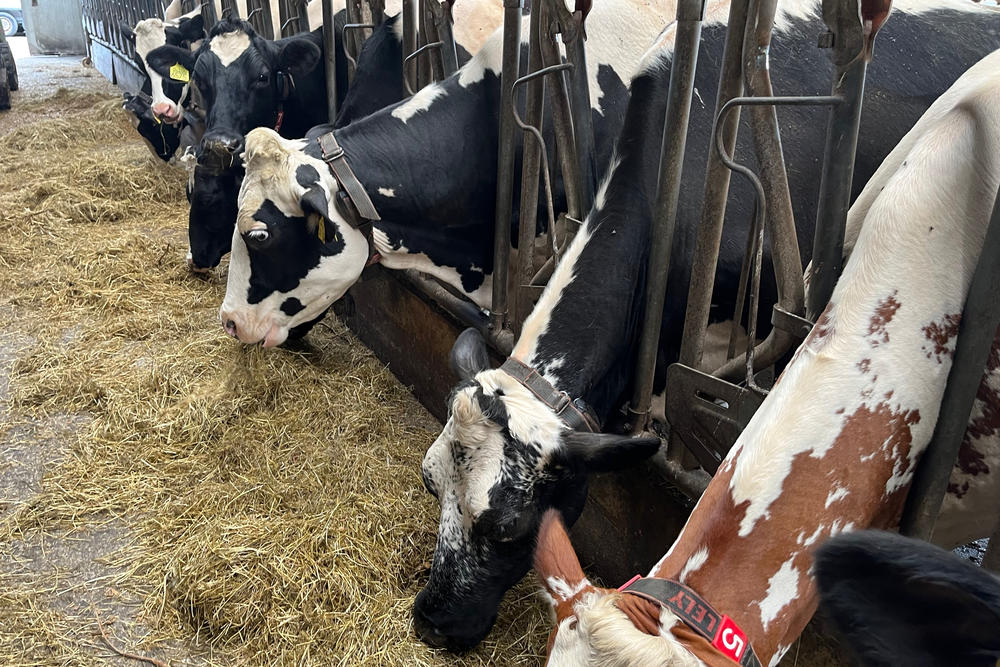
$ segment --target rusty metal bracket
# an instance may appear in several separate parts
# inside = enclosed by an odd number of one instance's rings
[[[814,324],[811,320],[785,310],[778,305],[774,305],[772,313],[771,322],[773,326],[786,332],[798,341],[804,340],[808,335]]]

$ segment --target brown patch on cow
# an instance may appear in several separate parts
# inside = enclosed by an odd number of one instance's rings
[[[879,302],[870,321],[868,333],[870,337],[870,342],[872,346],[877,346],[882,343],[889,343],[889,334],[887,330],[887,325],[891,322],[901,305],[896,298],[898,290]]]
[[[976,442],[996,436],[1000,429],[1000,390],[990,382],[993,376],[1000,368],[1000,328],[995,335],[994,342],[988,357],[987,366],[977,392],[974,408],[978,407],[981,414],[971,419],[964,435],[955,466],[962,474],[974,476],[990,473],[990,468],[986,462],[984,453],[976,447]],[[949,485],[949,492],[955,487],[954,495],[961,498],[968,489],[969,483],[965,482],[962,486]]]
[[[835,330],[832,312],[833,305],[831,302],[821,314],[801,346],[796,352],[796,358],[802,349],[807,348],[816,351],[822,348],[829,337],[833,334]]]
[[[860,361],[856,364],[857,368],[863,373],[868,373],[870,369],[871,365],[871,358],[865,358]]]
[[[688,559],[700,548],[708,549],[706,564],[688,576],[687,584],[722,613],[730,615],[743,628],[762,663],[767,664],[780,645],[786,645],[799,635],[814,612],[817,600],[814,581],[806,575],[812,563],[812,550],[832,534],[835,522],[839,531],[850,522],[854,529],[889,526],[898,521],[907,488],[902,488],[885,497],[886,482],[896,474],[908,473],[912,436],[911,427],[920,421],[919,411],[896,408],[885,402],[862,406],[843,418],[841,430],[826,455],[816,458],[811,450],[798,453],[782,483],[782,492],[744,538],[739,537],[739,529],[750,501],[735,505],[730,490],[735,467],[722,468],[710,484],[676,544],[655,575],[676,580]],[[764,630],[759,604],[766,598],[770,579],[788,559],[800,575],[797,597],[779,611]],[[829,508],[825,506],[828,495],[838,486],[846,486],[851,492]],[[819,535],[810,548],[797,543],[798,535]]]
[[[925,336],[932,345],[930,349],[926,346],[921,348],[926,351],[926,356],[929,360],[933,355],[942,364],[945,358],[951,359],[954,353],[954,347],[951,343],[957,335],[961,318],[961,312],[944,316],[940,321],[934,321],[922,328]]]

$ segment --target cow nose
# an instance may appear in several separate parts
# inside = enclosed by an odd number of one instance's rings
[[[168,121],[172,121],[176,115],[176,113],[172,105],[160,102],[152,106],[152,112],[157,117]]]
[[[238,338],[238,332],[236,322],[230,319],[226,319],[224,322],[224,328],[229,335],[234,338]]]
[[[448,643],[448,638],[431,620],[420,608],[415,606],[413,610],[414,629],[419,639],[430,646],[436,648],[445,648]]]
[[[242,135],[230,132],[217,131],[206,134],[203,139],[203,147],[209,152],[221,157],[227,158],[238,155],[243,150],[244,140]]]

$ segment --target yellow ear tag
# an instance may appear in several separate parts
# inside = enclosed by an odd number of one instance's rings
[[[317,216],[318,218],[317,234],[320,241],[325,244],[326,240],[325,235],[325,220],[321,216]]]
[[[169,70],[170,78],[176,81],[187,83],[190,81],[190,75],[188,70],[182,65],[176,62]]]

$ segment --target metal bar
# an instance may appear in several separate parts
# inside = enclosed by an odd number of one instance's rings
[[[415,51],[417,47],[417,29],[415,0],[402,0],[403,44],[402,55],[405,63],[405,58]],[[418,89],[416,77],[408,76],[404,65],[404,78],[407,90],[414,90]]]
[[[843,267],[843,245],[847,214],[850,204],[853,173],[868,60],[865,53],[863,32],[860,20],[860,0],[827,0],[823,7],[824,19],[829,27],[835,48],[834,59],[833,94],[844,99],[846,103],[833,108],[829,118],[816,221],[809,292],[807,299],[806,316],[814,321],[826,307]]]
[[[766,200],[767,230],[770,236],[772,260],[777,289],[777,304],[789,313],[800,314],[804,313],[804,288],[801,259],[777,116],[777,109],[773,106],[756,105],[751,107],[750,115],[752,134]],[[750,24],[746,29],[744,59],[744,75],[746,87],[750,95],[761,97],[773,97],[769,65],[769,53],[777,0],[760,0],[752,39]],[[756,307],[752,318],[747,323],[756,329]],[[783,344],[790,348],[794,339],[784,336]],[[755,341],[754,331],[748,326],[749,340]],[[751,293],[751,303],[756,304],[760,299]],[[758,286],[760,277],[757,273],[756,279]]]
[[[404,73],[408,71],[408,67],[411,62],[420,62],[418,59],[421,54],[438,49],[442,46],[442,42],[439,41],[423,45],[408,56],[404,58]],[[404,83],[410,96],[417,92],[410,87],[408,79],[404,75]]]
[[[550,98],[554,136],[560,165],[567,204],[567,214],[571,218],[580,222],[587,211],[582,206],[579,164],[576,150],[573,114],[566,85],[565,74],[560,74],[547,78],[547,88]],[[560,50],[552,27],[561,22],[559,9],[556,3],[563,0],[541,0],[539,8],[541,19],[541,31],[539,35],[539,44],[543,65],[550,67],[561,62]],[[555,228],[550,230],[555,248]],[[563,5],[564,19],[570,18]]]
[[[537,220],[540,169],[542,168],[544,145],[542,141],[528,140],[522,141],[522,161],[517,261],[517,271],[514,282],[510,319],[507,325],[519,336],[522,326],[533,307],[531,291],[526,289],[534,275],[534,245]],[[531,126],[540,130],[543,122],[544,90],[542,52],[540,46],[542,23],[542,13],[536,3],[532,8],[529,25],[528,74],[514,82],[514,92],[511,103],[511,108],[519,127]],[[517,98],[517,87],[525,84],[525,111],[523,124],[517,118],[513,103]],[[549,233],[555,233],[550,227]]]
[[[967,428],[972,408],[1000,322],[1000,301],[996,297],[996,287],[1000,281],[1000,197],[995,200],[990,222],[969,288],[961,318],[952,365],[942,399],[940,412],[931,440],[916,469],[901,521],[901,533],[927,541],[932,541],[937,520],[952,471]]]
[[[655,203],[643,321],[634,375],[636,382],[628,411],[636,418],[630,420],[634,432],[645,430],[648,422],[653,380],[676,220],[691,101],[706,0],[680,0],[677,5],[677,24],[659,169],[659,185]]]
[[[695,244],[693,268],[690,280],[679,361],[686,366],[698,368],[701,364],[717,265],[731,172],[722,162],[718,153],[713,149],[716,132],[714,128],[709,142],[702,211]],[[715,109],[716,125],[720,123],[719,112],[728,100],[740,95],[742,91],[742,61],[744,29],[747,19],[747,2],[731,2],[722,68]],[[739,108],[722,121],[723,129],[719,132],[728,155],[734,150],[739,120]],[[671,453],[683,451],[672,444]]]
[[[507,328],[507,297],[508,259],[510,252],[510,238],[515,151],[515,125],[513,115],[513,83],[518,77],[520,57],[520,45],[522,0],[504,0],[504,15],[498,151],[493,274],[490,326],[495,333]]]
[[[444,45],[441,50],[441,59],[444,77],[448,77],[458,69],[457,49],[453,32],[452,2],[438,2],[438,0],[430,0],[429,4],[435,8],[435,25],[438,40],[442,41]]]
[[[436,14],[441,8],[437,0],[421,0],[421,26],[425,44],[436,43],[440,45],[427,59],[427,65],[431,80],[438,81],[444,79],[444,69],[441,54],[443,43],[438,36],[438,23]]]
[[[331,124],[336,120],[338,104],[336,85],[336,45],[333,0],[322,0],[323,33],[324,55],[326,71],[328,120]]]
[[[361,30],[376,27],[371,23],[349,23],[344,25],[342,32],[342,47],[345,57],[352,67],[356,68],[357,64],[357,59],[360,55],[360,50],[353,55],[348,46],[354,41],[348,37],[352,31]],[[404,64],[405,67],[405,59]]]

